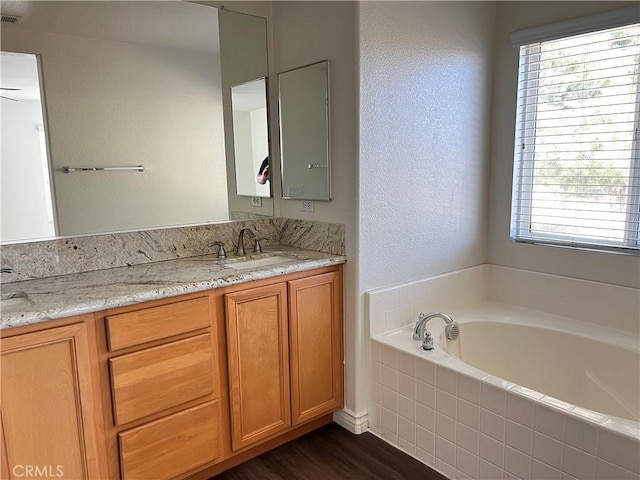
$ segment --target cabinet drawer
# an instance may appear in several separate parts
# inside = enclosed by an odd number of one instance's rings
[[[111,376],[115,421],[117,426],[213,393],[213,352],[210,334],[203,334],[197,336],[114,358],[109,360]]]
[[[118,434],[120,447],[120,462],[123,480],[132,479],[152,479],[156,480],[173,478],[197,467],[216,460],[220,455],[218,433],[219,402],[216,400],[169,416],[134,429]]]
[[[196,299],[183,301],[170,304],[106,317],[108,349],[112,351],[196,330],[209,327],[211,323],[211,316],[208,296]]]

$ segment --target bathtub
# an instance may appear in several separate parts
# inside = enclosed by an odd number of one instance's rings
[[[511,478],[530,479],[640,479],[640,340],[635,336],[568,318],[497,302],[484,302],[473,306],[447,311],[460,326],[460,337],[453,341],[445,340],[443,320],[432,319],[427,327],[434,337],[435,347],[432,351],[421,350],[419,341],[411,339],[413,324],[373,336],[371,345],[372,367],[370,422],[371,431],[452,478],[493,479]]]
[[[637,340],[613,331],[605,331],[601,328],[586,330],[583,325],[571,320],[545,315],[527,309],[512,307],[506,312],[503,305],[482,305],[474,311],[458,314],[461,334],[457,341],[447,341],[442,332],[442,322],[432,330],[445,352],[482,371],[555,398],[606,415],[636,421],[640,420],[640,347]]]

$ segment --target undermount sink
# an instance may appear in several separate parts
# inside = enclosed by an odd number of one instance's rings
[[[5,312],[10,311],[17,311],[33,305],[27,294],[23,292],[11,292],[7,293],[0,294],[0,310]]]
[[[248,270],[256,268],[265,266],[278,264],[282,263],[291,262],[295,260],[294,258],[283,256],[272,256],[268,257],[254,259],[249,259],[231,263],[232,262],[228,263],[224,266],[231,268],[239,270]]]

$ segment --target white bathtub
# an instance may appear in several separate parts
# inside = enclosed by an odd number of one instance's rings
[[[640,420],[640,347],[637,340],[613,331],[606,331],[600,328],[588,330],[584,325],[565,318],[560,318],[521,308],[510,307],[506,312],[504,306],[497,304],[486,304],[478,308],[459,314],[456,320],[460,325],[460,338],[455,341],[447,341],[442,332],[442,321],[433,329],[443,350],[470,365],[495,376],[572,404],[587,408],[605,415],[636,421]]]
[[[433,319],[428,325],[436,343],[434,351],[424,351],[411,336],[413,325],[372,336],[372,393],[371,430],[452,478],[591,479],[640,479],[640,345],[637,337],[574,320],[501,303],[488,302],[447,312],[460,324],[460,338],[449,342],[444,337],[444,321]]]

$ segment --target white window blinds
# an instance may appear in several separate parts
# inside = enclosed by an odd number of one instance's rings
[[[640,248],[640,166],[638,133],[640,118],[639,62],[640,58],[640,23],[524,45],[520,49],[520,59],[511,236],[518,241],[603,249],[625,249],[638,252]]]

